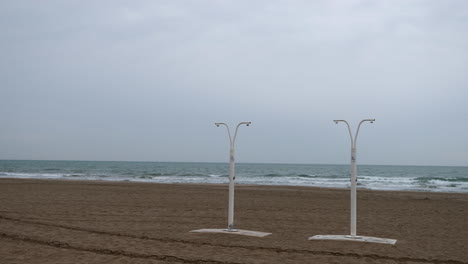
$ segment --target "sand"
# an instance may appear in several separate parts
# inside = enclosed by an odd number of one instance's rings
[[[263,238],[224,234],[190,233],[191,230],[203,228],[224,228],[227,224],[227,185],[195,185],[43,180],[0,179],[0,263],[468,263],[468,194],[379,191],[358,190],[358,235],[363,235],[397,239],[397,243],[393,245],[336,241],[308,241],[308,237],[319,234],[349,234],[349,190],[277,186],[236,186],[235,228],[274,233]]]

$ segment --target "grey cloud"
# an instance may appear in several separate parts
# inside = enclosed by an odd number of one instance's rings
[[[330,122],[336,118],[346,118],[355,123],[361,118],[374,117],[379,121],[363,130],[360,157],[363,163],[390,164],[467,165],[468,141],[463,133],[468,127],[462,121],[468,113],[465,101],[468,96],[466,70],[468,39],[466,32],[468,3],[461,1],[148,1],[3,1],[0,5],[0,56],[0,107],[3,130],[0,137],[0,158],[195,161],[225,161],[226,135],[211,124],[217,121],[235,122],[252,119],[252,126],[243,130],[239,142],[239,162],[347,163],[348,157],[346,131]]]

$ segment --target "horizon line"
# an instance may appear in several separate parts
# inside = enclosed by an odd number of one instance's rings
[[[0,157],[0,161],[52,161],[75,162],[118,162],[153,163],[221,163],[230,163],[227,161],[223,162],[219,161],[167,161],[133,160],[87,160],[49,159],[1,159]],[[305,163],[283,162],[236,162],[236,164],[267,164],[290,165],[339,165],[346,166],[351,164],[333,163]],[[408,165],[396,164],[358,164],[356,165],[373,166],[404,166],[427,167],[468,167],[468,165],[424,165],[414,164]]]

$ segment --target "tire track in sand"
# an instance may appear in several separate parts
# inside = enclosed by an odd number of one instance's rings
[[[109,255],[132,258],[145,259],[149,259],[172,262],[186,263],[199,264],[203,263],[220,264],[240,264],[242,263],[228,262],[224,262],[212,260],[200,259],[186,259],[174,256],[168,255],[144,254],[120,250],[103,249],[99,248],[73,246],[67,243],[56,241],[52,241],[42,240],[20,235],[16,234],[12,234],[0,233],[0,238],[4,238],[12,240],[18,240],[23,242],[58,248],[63,249],[74,250],[88,252],[98,254]]]
[[[204,242],[198,242],[167,238],[156,238],[145,236],[140,236],[89,229],[56,224],[45,223],[19,219],[0,215],[0,219],[17,222],[36,225],[59,228],[90,233],[94,234],[146,240],[168,243],[177,243],[228,248],[237,248],[251,250],[263,250],[278,253],[308,254],[317,255],[342,257],[363,258],[369,258],[375,260],[385,260],[403,262],[415,262],[441,264],[468,264],[468,262],[453,260],[429,259],[423,258],[401,257],[396,257],[373,254],[369,254],[347,253],[332,251],[306,250],[298,249],[288,249],[268,247],[247,246],[237,245],[226,245]],[[104,253],[107,252],[113,252],[119,255],[130,257],[134,255],[138,258],[141,254],[141,258],[152,258],[150,256],[158,256],[127,252],[125,256],[119,253],[124,251],[119,250],[99,249],[94,249]],[[71,249],[80,250],[79,246],[75,248],[65,243],[55,241],[51,241],[49,246],[60,245],[65,244]],[[202,263],[232,263],[230,262],[220,262],[208,260],[202,260],[207,262]],[[0,236],[8,237],[12,235],[0,233]],[[91,249],[87,250],[84,247],[83,251],[95,252]],[[50,243],[39,240],[36,240],[40,243]],[[26,239],[30,239],[32,243],[35,239],[24,237]],[[199,263],[197,262],[186,262],[189,263]],[[178,258],[173,256],[167,256],[171,257]],[[177,261],[182,261],[182,259]]]

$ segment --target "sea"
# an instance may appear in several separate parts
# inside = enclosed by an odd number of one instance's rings
[[[114,181],[162,183],[228,184],[229,163],[158,162],[89,161],[41,161],[19,160],[0,160],[0,178],[43,179]],[[440,166],[396,166],[374,165],[358,165],[358,188],[376,190],[395,190],[412,191],[468,193],[468,167]],[[237,163],[236,168],[236,184],[265,185],[308,186],[340,188],[350,188],[350,165],[304,164],[271,164]]]

